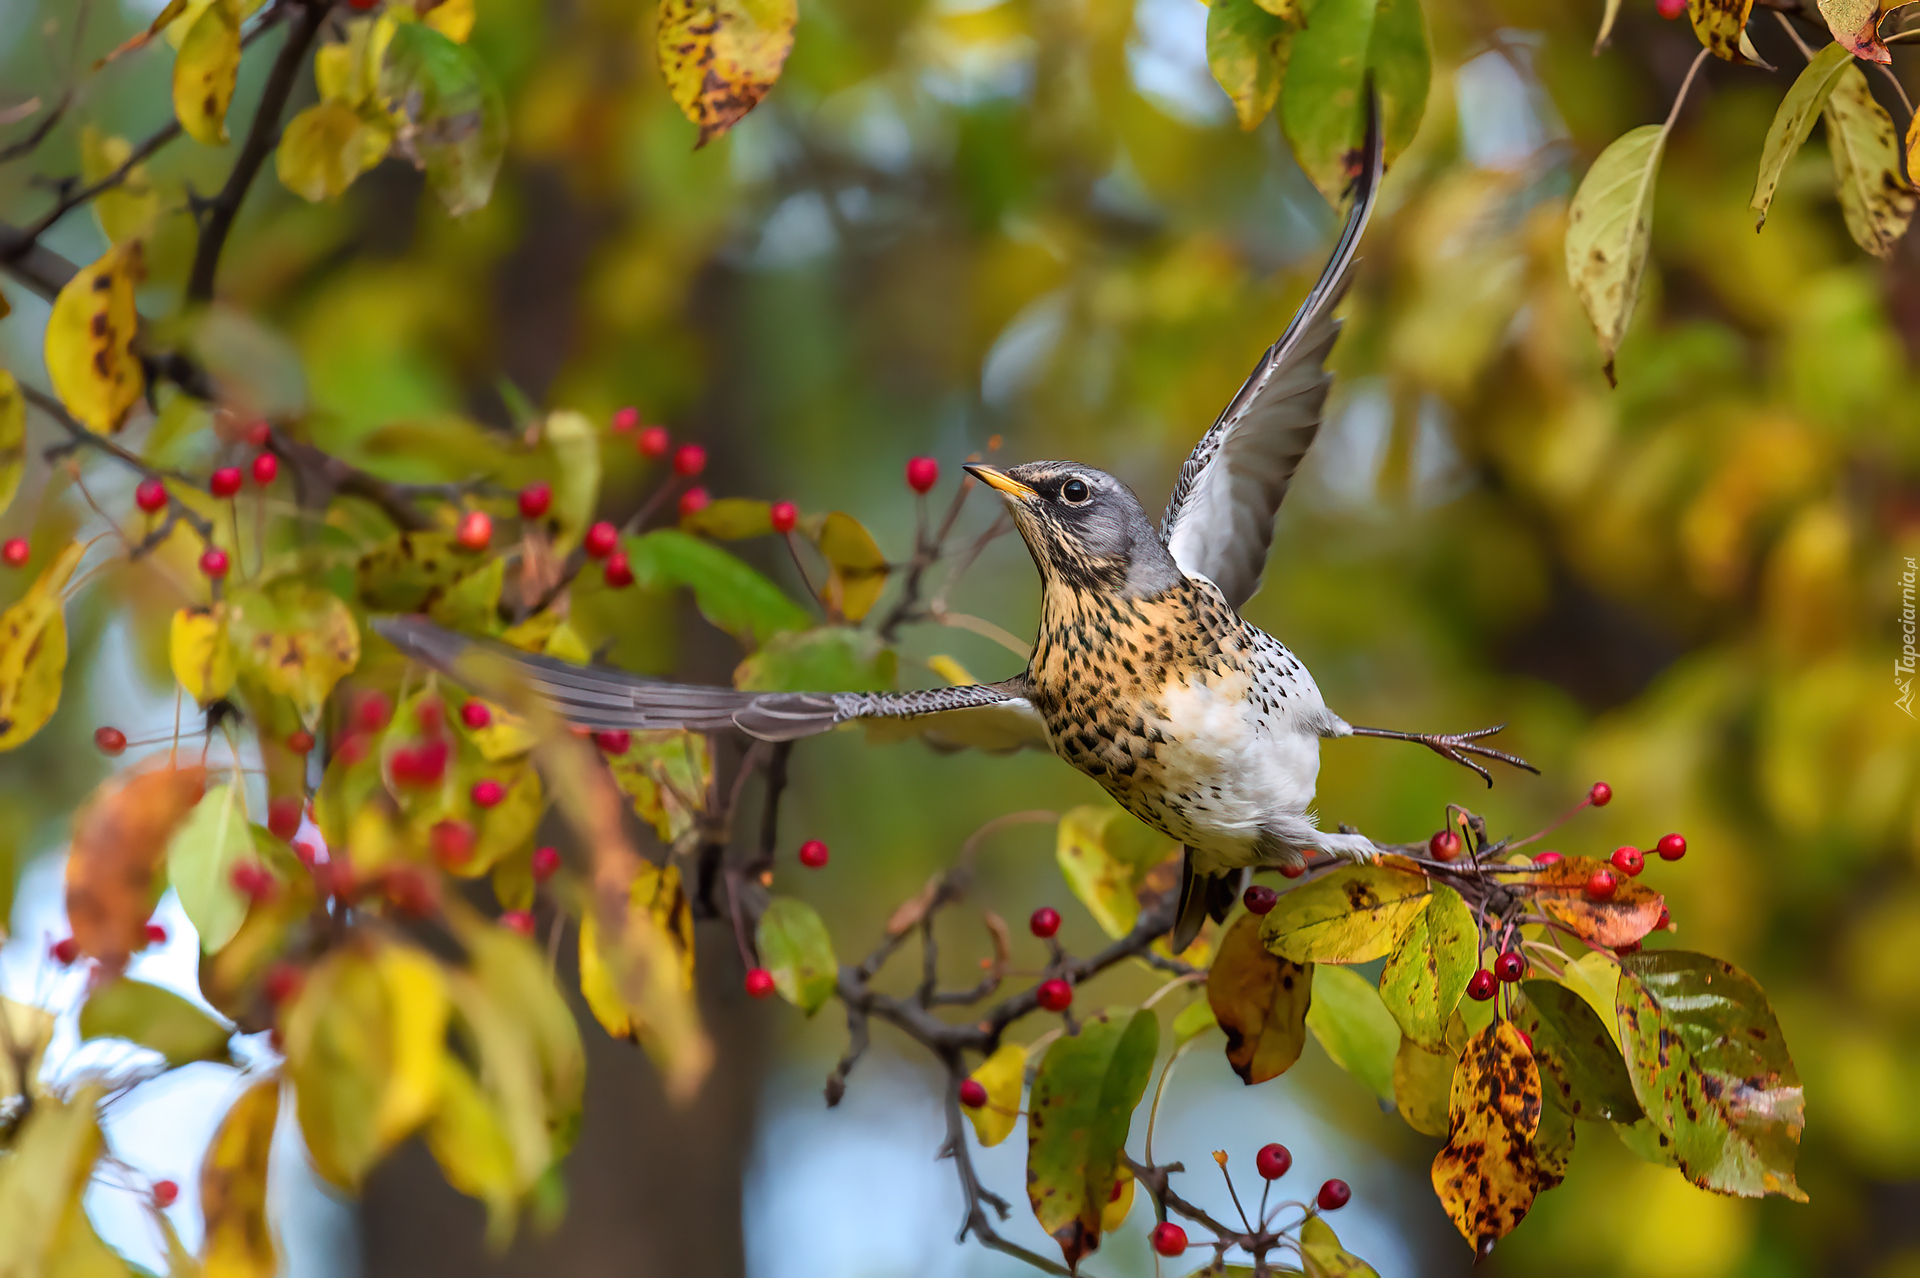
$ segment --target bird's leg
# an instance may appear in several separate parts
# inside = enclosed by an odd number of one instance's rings
[[[1356,831],[1342,829],[1337,832],[1320,830],[1306,815],[1283,814],[1267,817],[1262,823],[1262,864],[1301,864],[1306,852],[1319,851],[1354,863],[1372,863],[1381,851],[1370,839]]]
[[[1351,734],[1416,742],[1425,746],[1445,758],[1476,771],[1490,788],[1494,782],[1489,771],[1468,755],[1474,755],[1498,761],[1538,775],[1539,769],[1521,758],[1478,744],[1480,740],[1498,733],[1508,725],[1502,724],[1471,732],[1455,734],[1421,734],[1358,726],[1351,727]]]

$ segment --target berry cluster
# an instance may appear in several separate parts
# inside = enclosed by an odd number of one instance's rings
[[[1265,1228],[1279,1212],[1288,1206],[1305,1207],[1307,1215],[1341,1209],[1351,1201],[1351,1188],[1343,1179],[1331,1178],[1321,1184],[1311,1204],[1281,1204],[1268,1213],[1265,1209],[1265,1192],[1262,1196],[1261,1228]],[[1293,1156],[1284,1144],[1270,1143],[1260,1147],[1255,1156],[1256,1172],[1268,1186],[1285,1176],[1293,1166]],[[1181,1256],[1191,1245],[1184,1227],[1163,1219],[1150,1233],[1149,1242],[1154,1251],[1165,1258]],[[1214,1156],[1224,1172],[1229,1162],[1225,1151],[1217,1151]]]

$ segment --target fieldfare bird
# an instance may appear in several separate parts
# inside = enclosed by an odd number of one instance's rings
[[[1237,614],[1260,584],[1279,506],[1321,423],[1331,380],[1323,366],[1341,325],[1331,314],[1349,284],[1356,247],[1372,209],[1383,167],[1377,113],[1371,111],[1346,222],[1331,259],[1283,336],[1268,351],[1182,467],[1158,532],[1130,488],[1101,470],[1070,461],[1036,461],[1002,470],[976,463],[965,470],[1002,496],[1042,578],[1043,602],[1039,633],[1025,672],[998,683],[906,692],[759,693],[677,684],[511,652],[529,684],[571,722],[595,729],[739,731],[763,740],[790,741],[854,721],[992,714],[1006,746],[1031,738],[1100,783],[1129,813],[1186,848],[1181,895],[1171,942],[1176,953],[1189,945],[1208,915],[1223,919],[1247,866],[1297,866],[1315,850],[1351,860],[1369,860],[1377,849],[1363,834],[1320,830],[1311,814],[1322,738],[1364,735],[1416,741],[1492,780],[1475,756],[1534,770],[1522,760],[1479,744],[1499,727],[1449,736],[1351,726],[1327,707],[1308,670],[1284,645]],[[474,643],[415,618],[386,618],[376,627],[408,655],[455,674],[460,655]]]

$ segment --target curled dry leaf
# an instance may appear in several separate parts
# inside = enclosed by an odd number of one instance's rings
[[[77,814],[66,874],[66,903],[73,934],[82,952],[96,958],[109,970],[119,970],[131,953],[146,946],[145,927],[158,894],[157,877],[163,852],[172,833],[203,795],[207,770],[198,764],[177,767],[163,762],[108,781]]]
[[[1260,917],[1243,913],[1226,932],[1206,979],[1207,1002],[1226,1037],[1226,1056],[1235,1073],[1249,1086],[1279,1076],[1296,1062],[1304,1046],[1308,1008],[1312,992],[1313,970],[1269,952],[1260,941]]]
[[[1884,10],[1893,6],[1885,0],[1818,0],[1818,7],[1838,45],[1852,56],[1869,62],[1891,64],[1891,53],[1878,34],[1880,19]]]
[[[1689,0],[1688,11],[1692,28],[1702,44],[1718,58],[1738,64],[1750,62],[1749,57],[1742,52],[1741,38],[1755,0]]]
[[[1535,905],[1587,942],[1611,948],[1640,942],[1654,929],[1665,906],[1664,898],[1640,880],[1619,875],[1613,896],[1603,900],[1593,898],[1585,889],[1590,876],[1608,866],[1595,859],[1571,856],[1511,885],[1516,892],[1530,894]]]

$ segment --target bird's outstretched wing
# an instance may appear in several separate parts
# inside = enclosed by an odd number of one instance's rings
[[[1366,135],[1351,211],[1331,259],[1283,336],[1265,352],[1255,369],[1182,467],[1163,520],[1161,538],[1184,573],[1209,577],[1237,609],[1258,590],[1268,554],[1275,518],[1293,475],[1317,435],[1332,377],[1323,367],[1341,325],[1331,314],[1347,288],[1356,247],[1371,213],[1384,165],[1377,98],[1369,91]]]
[[[407,656],[464,681],[483,680],[504,661],[518,678],[569,722],[593,729],[721,731],[735,728],[762,740],[783,741],[813,735],[855,720],[901,720],[990,708],[1021,721],[1039,719],[1027,701],[1024,675],[1000,683],[902,692],[755,692],[653,680],[608,667],[582,666],[453,633],[415,615],[376,618],[372,626]],[[971,745],[963,731],[927,734],[936,745]],[[1001,748],[1019,748],[1026,740],[1010,740]]]

